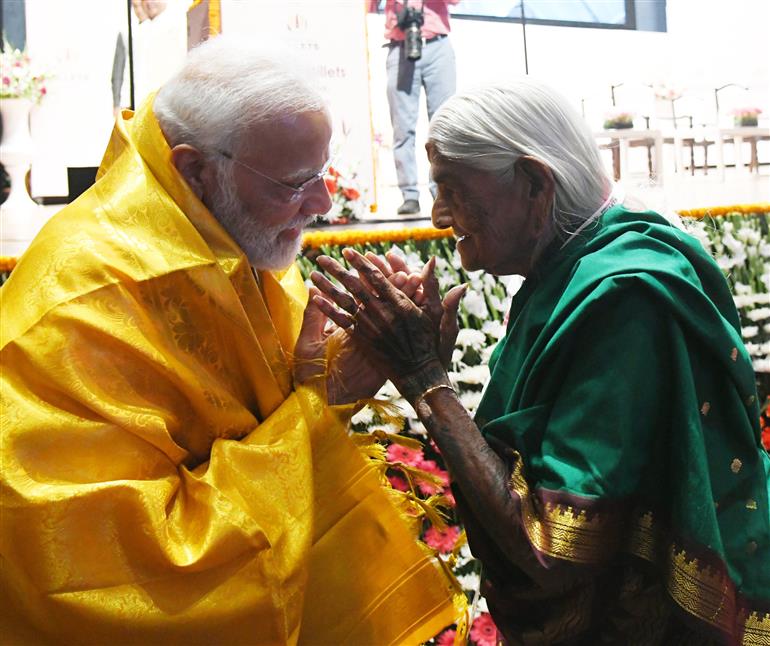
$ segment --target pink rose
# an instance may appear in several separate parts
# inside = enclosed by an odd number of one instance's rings
[[[497,642],[497,629],[491,616],[489,613],[484,612],[477,616],[472,625],[470,632],[470,637],[477,646],[496,646]]]

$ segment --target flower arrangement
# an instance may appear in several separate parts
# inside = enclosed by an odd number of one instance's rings
[[[660,82],[651,85],[655,97],[660,100],[667,101],[674,101],[682,96],[682,91],[678,89],[669,86],[664,83]]]
[[[743,107],[731,110],[734,120],[734,125],[739,127],[746,126],[758,126],[758,115],[763,112],[761,108],[755,107]]]
[[[687,231],[697,238],[712,255],[724,273],[730,286],[740,317],[744,343],[751,357],[755,372],[761,375],[770,373],[770,244],[767,233],[770,222],[770,204],[764,213],[747,214],[735,211],[716,217],[708,213],[698,218],[685,218],[684,224]]]
[[[625,129],[632,128],[633,126],[634,113],[626,110],[615,110],[605,115],[603,127],[605,129]]]
[[[35,69],[27,53],[13,47],[8,41],[4,39],[3,50],[0,54],[0,98],[6,99],[15,98],[21,98],[39,102],[47,92],[45,83],[48,77]]]
[[[332,207],[327,214],[317,217],[315,224],[346,224],[359,220],[361,215],[366,211],[367,205],[363,199],[362,192],[356,181],[357,173],[343,173],[331,165],[324,180],[332,201]]]

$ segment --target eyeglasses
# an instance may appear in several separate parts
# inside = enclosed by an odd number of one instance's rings
[[[323,179],[331,166],[331,159],[327,160],[322,169],[307,179],[296,185],[287,184],[271,177],[257,170],[235,158],[231,154],[220,150],[215,151],[229,160],[246,168],[252,172],[274,184],[290,192],[287,198],[289,202],[295,202],[299,200],[305,191],[319,181]]]

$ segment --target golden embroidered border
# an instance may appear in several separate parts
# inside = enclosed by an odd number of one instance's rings
[[[684,548],[673,543],[663,550],[663,531],[650,510],[639,510],[633,513],[624,541],[620,542],[622,518],[620,514],[581,509],[571,504],[543,502],[531,492],[524,477],[521,456],[514,451],[514,463],[510,483],[511,490],[520,499],[523,527],[533,547],[544,554],[576,563],[600,563],[619,550],[623,551],[663,566],[669,595],[687,613],[729,635],[734,634],[736,627],[740,627],[743,645],[770,644],[770,614],[740,605],[734,584],[725,571],[712,567]]]
[[[532,495],[523,473],[522,461],[520,455],[514,451],[515,459],[510,482],[511,488],[521,501],[521,512],[525,531],[532,545],[541,552],[556,557],[579,563],[596,563],[605,560],[607,556],[612,554],[618,549],[620,522],[611,515],[579,510],[567,504],[542,503]]]

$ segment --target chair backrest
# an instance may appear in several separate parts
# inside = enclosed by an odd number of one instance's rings
[[[735,110],[753,106],[753,96],[750,88],[737,83],[726,83],[722,85],[714,88],[714,92],[712,98],[714,105],[715,120],[718,125],[723,127],[727,127],[733,124]]]

